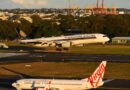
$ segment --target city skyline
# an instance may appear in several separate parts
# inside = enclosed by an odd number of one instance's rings
[[[69,4],[69,0],[0,0],[1,1],[0,5],[0,9],[9,9],[20,8],[24,9],[25,8],[31,8],[29,9],[34,8],[68,8]],[[118,8],[126,8],[130,9],[130,1],[128,0],[104,0],[104,2],[105,6],[109,8],[113,6],[114,6]],[[95,6],[96,4],[96,0],[70,0],[71,7],[72,6],[80,6],[78,7],[83,8],[91,6]],[[101,7],[101,0],[99,0],[100,3],[99,4]]]

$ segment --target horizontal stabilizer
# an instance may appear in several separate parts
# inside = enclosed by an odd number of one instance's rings
[[[110,79],[112,80],[108,80],[102,81],[105,83],[107,83],[113,81],[115,79]]]

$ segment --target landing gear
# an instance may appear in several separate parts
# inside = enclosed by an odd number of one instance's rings
[[[62,51],[62,48],[56,48],[56,51]]]
[[[70,49],[68,48],[63,48],[63,50],[68,51]]]
[[[55,49],[57,50],[55,51],[68,51],[69,49],[70,48],[65,48],[59,47]]]
[[[105,42],[104,43],[103,41],[102,46],[105,47]]]

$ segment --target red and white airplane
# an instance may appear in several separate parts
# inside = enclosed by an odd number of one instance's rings
[[[107,63],[106,61],[102,61],[102,62],[94,72],[92,75],[87,78],[80,80],[73,80],[57,79],[24,79],[18,80],[11,85],[16,88],[18,90],[22,90],[26,89],[30,90],[34,89],[32,90],[83,90],[97,88],[103,85],[103,84],[108,82],[112,80],[109,80],[103,81],[104,74],[106,67],[106,63]]]

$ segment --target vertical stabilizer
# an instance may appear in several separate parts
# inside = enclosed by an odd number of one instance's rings
[[[16,31],[17,31],[19,37],[23,39],[25,39],[27,36],[23,30],[19,29],[19,27],[16,27]]]
[[[103,81],[104,74],[106,66],[107,61],[106,63],[106,61],[102,61],[102,62],[94,72],[91,76],[83,80],[88,80],[86,81],[90,84],[91,88],[96,88],[103,85],[104,82]]]

